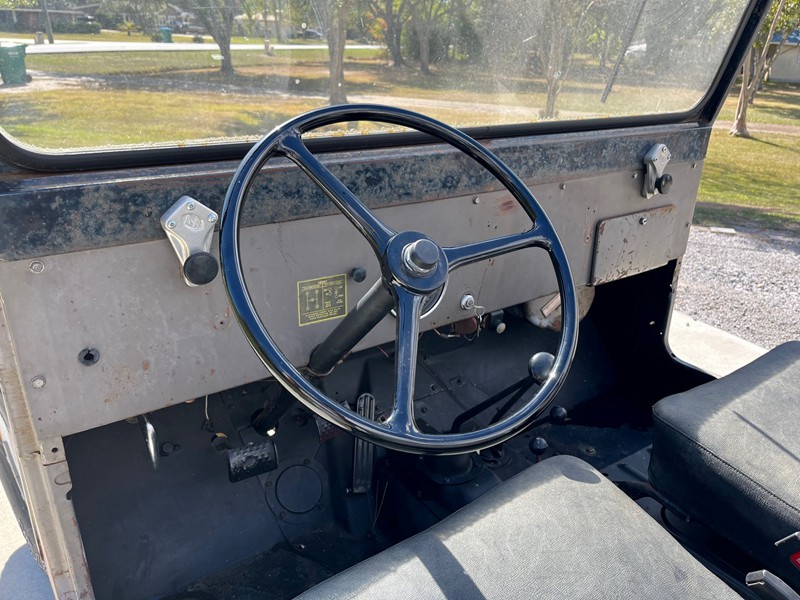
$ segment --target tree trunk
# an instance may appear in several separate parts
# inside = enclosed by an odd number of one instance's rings
[[[344,58],[348,9],[348,0],[331,0],[334,4],[332,12],[333,18],[328,33],[329,63],[329,101],[331,105],[348,103],[344,83]]]
[[[220,48],[220,52],[222,56],[221,67],[221,72],[225,74],[232,75],[234,71],[230,43],[230,37],[226,36],[225,38],[216,40]]]
[[[398,15],[396,15],[393,9],[394,0],[386,0],[385,5],[386,6],[385,13],[386,30],[385,41],[390,54],[393,67],[400,67],[404,65],[401,49],[401,25],[398,21]]]
[[[47,35],[49,44],[54,44],[54,38],[51,20],[49,15],[49,11],[48,7],[47,0],[40,0],[39,2],[41,11],[41,15],[42,19]]]
[[[746,118],[749,101],[749,86],[752,73],[752,55],[753,51],[751,47],[746,54],[743,63],[742,81],[734,121],[730,131],[730,135],[741,137],[750,137],[747,128]]]
[[[430,74],[429,64],[430,66],[430,45],[431,31],[427,27],[424,32],[417,29],[417,35],[419,46],[419,51],[420,71],[424,74]]]
[[[220,69],[222,74],[231,76],[234,72],[231,49],[231,40],[235,22],[234,18],[237,13],[237,0],[208,0],[199,4],[193,0],[174,0],[175,5],[186,11],[194,12],[201,23],[212,37],[219,47],[222,58]]]
[[[279,0],[272,0],[272,5],[273,13],[275,21],[276,29],[276,38],[277,42],[281,42],[285,39],[283,38],[282,25],[282,19],[280,7]]]
[[[541,114],[542,118],[546,118],[548,119],[556,117],[557,115],[555,108],[557,98],[561,88],[560,82],[554,81],[548,86],[546,102],[546,106],[544,110]]]

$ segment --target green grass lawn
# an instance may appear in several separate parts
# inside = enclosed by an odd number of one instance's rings
[[[98,34],[69,34],[65,33],[59,34],[54,34],[54,39],[59,42],[76,41],[101,41],[128,42],[132,43],[141,42],[152,42],[151,37],[140,33],[134,33],[129,37],[126,32],[119,31],[103,30]],[[0,37],[12,39],[17,39],[33,43],[34,34],[30,33],[0,32]],[[177,34],[173,36],[174,41],[183,41],[192,42],[192,36],[182,36]]]
[[[791,125],[800,126],[800,84],[791,84],[783,83],[779,84],[767,82],[762,90],[757,94],[754,102],[748,109],[748,122],[782,125]],[[719,115],[718,120],[730,121],[734,119],[735,112],[738,101],[739,85],[733,87]]]
[[[749,139],[733,137],[724,131],[714,131],[706,159],[698,198],[699,202],[694,222],[704,225],[780,229],[800,233],[800,136],[758,134]]]
[[[138,32],[133,32],[129,37],[125,31],[104,30],[97,34],[70,34],[66,33],[54,34],[54,40],[63,42],[72,41],[107,41],[132,43],[141,42],[152,42],[151,36]],[[0,32],[0,38],[8,38],[33,43],[34,33]],[[232,45],[243,44],[263,44],[263,38],[255,36],[251,37],[235,36],[231,40]],[[194,35],[173,33],[173,42],[180,43],[188,43],[193,42]],[[299,45],[326,43],[324,40],[289,40],[285,42]],[[213,38],[207,34],[203,36],[206,43],[213,43]],[[273,39],[271,43],[279,43]]]
[[[34,107],[17,106],[17,110],[4,110],[4,121],[13,125],[7,128],[20,140],[37,140],[35,147],[72,149],[113,145],[185,144],[195,140],[199,143],[212,143],[232,138],[255,140],[255,132],[265,133],[275,125],[293,116],[325,104],[325,99],[286,98],[274,103],[254,103],[249,95],[205,93],[180,94],[135,90],[105,90],[101,91],[76,89],[66,94],[62,89],[39,93]],[[118,119],[119,106],[125,107],[126,120]],[[61,127],[52,127],[54,121],[61,123]]]
[[[326,103],[328,79],[327,50],[299,49],[280,51],[269,57],[263,51],[234,49],[235,73],[231,76],[220,74],[218,51],[108,53],[28,55],[27,67],[44,86],[2,90],[0,101],[3,128],[16,138],[33,146],[54,150],[94,146],[190,143],[191,139],[209,143],[227,138],[254,139],[287,118]],[[413,67],[394,69],[386,66],[385,51],[378,49],[347,49],[345,66],[347,93],[352,97],[363,95],[418,111],[462,127],[538,121],[538,109],[545,105],[545,82],[512,68],[483,70],[467,64],[442,65],[426,77]],[[732,138],[723,131],[714,131],[705,164],[695,221],[702,224],[786,229],[800,233],[800,200],[795,190],[800,189],[800,136],[755,134],[753,139]],[[565,83],[557,105],[565,119],[652,111],[653,90],[642,88],[640,80],[621,76],[606,104],[599,101],[607,76],[587,62],[578,66],[581,75]],[[748,113],[750,124],[800,125],[800,85],[767,84]],[[657,110],[668,111],[691,106],[702,94],[697,90],[659,87]],[[125,41],[148,41],[147,36],[105,32],[99,36],[68,36],[73,39],[103,39]],[[735,109],[737,89],[732,90],[719,119],[731,120]],[[247,43],[260,40],[241,38],[236,41]]]

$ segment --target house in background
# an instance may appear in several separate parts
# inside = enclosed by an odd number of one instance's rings
[[[23,32],[32,32],[45,30],[41,18],[42,11],[38,8],[1,8],[0,13],[0,31]],[[68,26],[85,19],[87,15],[82,10],[50,9],[48,11],[53,26],[57,28],[62,25]]]
[[[800,83],[800,30],[796,30],[790,34],[781,47],[782,34],[775,34],[771,42],[770,53],[777,53],[780,46],[780,52],[776,57],[769,71],[768,76],[769,81],[778,82]]]

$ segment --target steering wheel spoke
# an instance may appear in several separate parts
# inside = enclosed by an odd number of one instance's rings
[[[396,385],[392,411],[387,423],[393,431],[402,432],[418,432],[414,419],[413,400],[416,376],[420,313],[423,305],[424,296],[406,290],[399,286],[395,286],[395,292],[397,299],[396,341],[395,362]]]
[[[508,235],[458,246],[442,248],[447,258],[450,271],[469,264],[495,257],[527,247],[539,247],[549,251],[552,247],[552,237],[541,233],[539,225],[526,232]]]
[[[364,236],[368,240],[379,257],[384,254],[391,238],[395,236],[396,232],[381,221],[343,184],[310,152],[297,132],[291,132],[281,139],[279,151],[293,162],[313,181],[322,189],[332,202],[336,205]]]

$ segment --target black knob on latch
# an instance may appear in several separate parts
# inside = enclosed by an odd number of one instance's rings
[[[206,285],[215,279],[219,271],[219,264],[216,258],[211,254],[207,252],[196,252],[188,257],[183,266],[183,274],[187,281],[196,286]]]
[[[673,183],[673,176],[669,174],[665,174],[657,179],[656,184],[656,189],[662,194],[667,194],[670,190]]]
[[[533,455],[534,454],[536,458],[536,462],[539,462],[543,454],[547,451],[549,446],[547,442],[544,438],[540,437],[534,437],[529,444],[529,449]]]
[[[547,352],[538,352],[529,359],[528,367],[529,373],[532,378],[537,384],[542,385],[548,378],[552,370],[555,359],[553,355]]]
[[[350,277],[357,283],[364,282],[367,276],[367,273],[365,269],[361,267],[353,267],[349,272]]]

